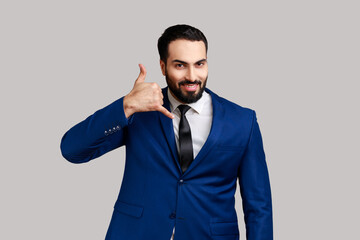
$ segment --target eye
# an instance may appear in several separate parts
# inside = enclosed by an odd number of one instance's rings
[[[177,68],[183,68],[185,66],[183,64],[179,63],[174,66]]]
[[[204,62],[200,62],[196,63],[197,66],[200,67],[204,66]]]

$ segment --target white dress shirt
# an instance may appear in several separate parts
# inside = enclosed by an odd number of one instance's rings
[[[198,154],[205,143],[207,139],[211,129],[213,114],[212,102],[211,97],[208,93],[204,91],[202,96],[199,100],[193,103],[185,104],[191,107],[185,114],[190,126],[193,146],[194,160]],[[181,114],[177,107],[183,103],[174,98],[169,89],[168,90],[168,96],[170,104],[170,108],[171,112],[175,117],[173,120],[173,125],[175,136],[178,153],[179,151],[179,126]],[[170,240],[174,238],[175,227],[174,227],[172,236]]]
[[[204,91],[202,96],[196,103],[185,104],[191,107],[185,114],[190,126],[193,145],[194,158],[195,158],[206,141],[211,129],[212,119],[213,113],[211,97],[209,94]],[[168,96],[170,103],[170,108],[171,112],[175,117],[173,120],[173,124],[176,142],[178,151],[179,151],[179,125],[181,114],[177,106],[183,104],[173,97],[169,89],[168,90]]]

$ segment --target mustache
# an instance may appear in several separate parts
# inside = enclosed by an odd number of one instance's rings
[[[177,84],[181,85],[190,84],[199,84],[201,87],[202,82],[199,80],[192,81],[186,80],[182,80],[184,81],[181,81]]]

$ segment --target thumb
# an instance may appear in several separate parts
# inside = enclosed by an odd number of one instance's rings
[[[146,70],[144,66],[145,65],[139,64],[140,72],[138,78],[136,79],[135,84],[144,82],[145,80],[146,74]]]

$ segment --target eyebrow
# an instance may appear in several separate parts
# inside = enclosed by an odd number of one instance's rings
[[[186,65],[184,64],[189,64],[187,62],[176,59],[172,61],[173,63],[176,62],[180,63]],[[202,59],[196,62],[196,64],[203,62],[206,62],[208,60],[204,58],[205,59]]]

